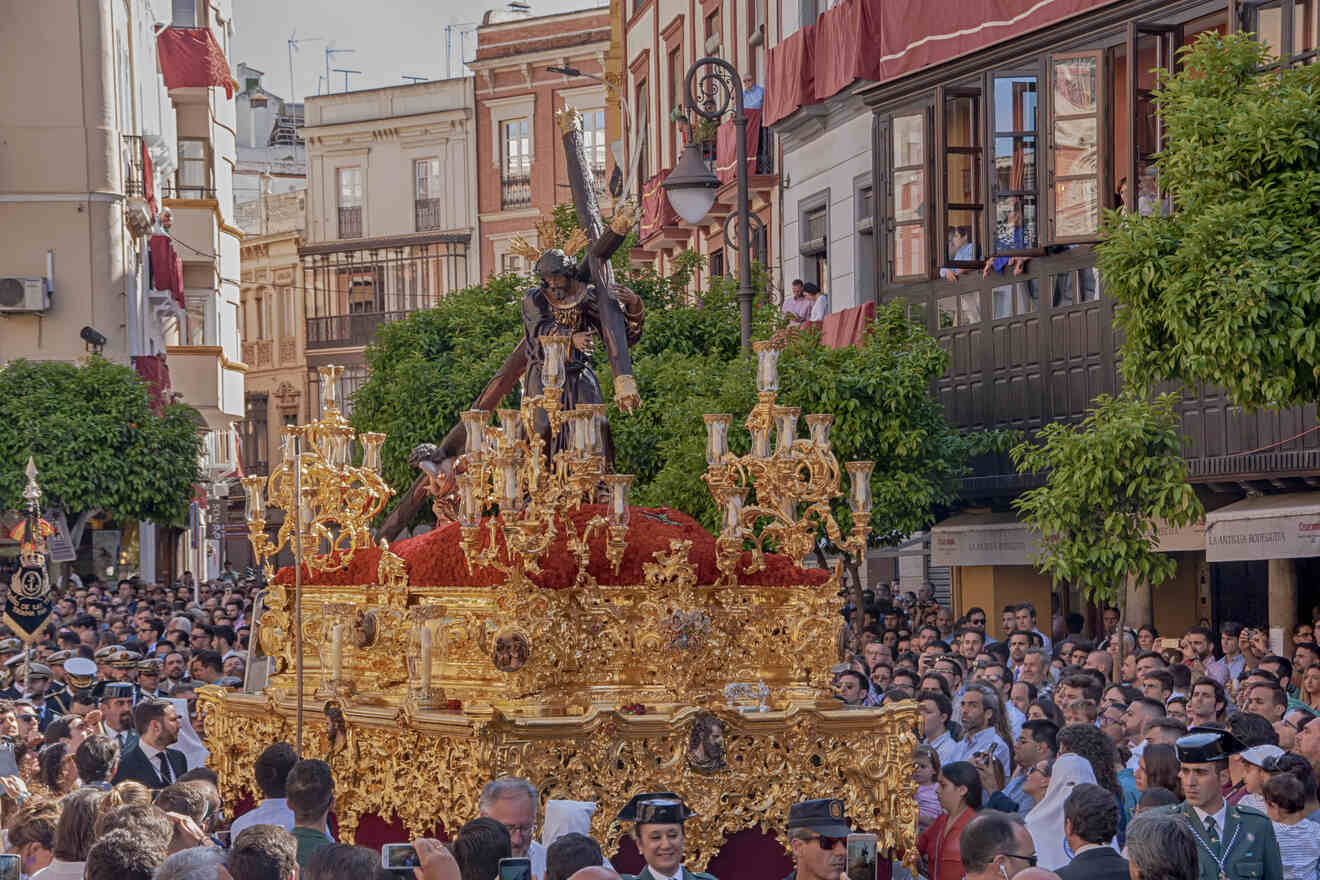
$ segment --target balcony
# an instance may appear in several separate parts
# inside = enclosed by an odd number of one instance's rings
[[[501,178],[501,208],[506,210],[530,206],[532,199],[530,173],[520,175],[506,175]]]
[[[443,228],[442,200],[438,198],[416,199],[414,208],[415,218],[415,231],[421,231]]]
[[[362,237],[362,211],[361,206],[342,207],[338,207],[338,235],[339,239],[358,238]]]
[[[219,345],[188,345],[167,347],[167,360],[173,389],[183,395],[183,402],[197,409],[212,430],[225,430],[234,422],[243,418],[245,413],[244,382],[245,365],[229,361]]]
[[[180,137],[178,141],[179,166],[167,186],[163,197],[175,199],[216,199],[212,148],[205,139]]]
[[[142,137],[137,135],[122,135],[123,193],[128,196],[145,197],[144,147]]]
[[[399,311],[388,312],[378,311],[310,318],[306,322],[306,349],[355,348],[364,347],[372,341],[379,325],[401,320],[413,312]]]

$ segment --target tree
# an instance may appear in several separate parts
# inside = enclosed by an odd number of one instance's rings
[[[1162,81],[1154,94],[1167,134],[1167,145],[1158,155],[1159,181],[1177,209],[1168,216],[1109,215],[1106,241],[1097,246],[1100,273],[1120,304],[1115,319],[1124,336],[1122,367],[1129,386],[1146,388],[1161,380],[1218,384],[1243,407],[1286,407],[1320,400],[1320,237],[1315,229],[1320,210],[1320,105],[1320,67],[1314,65],[1264,72],[1265,47],[1247,35],[1222,36],[1206,33],[1183,55],[1183,72]]]
[[[502,275],[442,298],[436,307],[412,313],[406,319],[381,326],[365,355],[369,371],[368,380],[354,393],[352,423],[358,431],[378,431],[387,434],[382,451],[382,476],[396,492],[385,512],[389,511],[410,488],[418,471],[407,462],[410,451],[419,443],[436,442],[456,424],[522,337],[521,298],[529,283],[518,275]],[[504,405],[517,406],[516,391]]]
[[[117,520],[141,520],[164,524],[185,522],[195,485],[200,479],[201,436],[197,411],[183,404],[171,404],[154,411],[146,384],[132,369],[92,356],[82,363],[15,361],[0,369],[0,509],[21,507],[27,457],[34,457],[46,506],[79,518],[72,531],[76,547],[87,519],[100,511]]]
[[[1092,602],[1117,604],[1120,610],[1120,632],[1124,626],[1126,582],[1133,577],[1139,586],[1156,587],[1175,573],[1175,558],[1157,551],[1157,520],[1181,527],[1201,519],[1204,511],[1188,480],[1174,405],[1177,395],[1163,395],[1151,403],[1133,393],[1119,396],[1099,395],[1081,424],[1050,423],[1037,436],[1036,443],[1022,442],[1010,452],[1019,472],[1045,474],[1044,485],[1024,492],[1014,503],[1024,521],[1042,536],[1032,561],[1056,581],[1076,584]]]

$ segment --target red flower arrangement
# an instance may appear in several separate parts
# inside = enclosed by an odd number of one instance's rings
[[[689,559],[696,571],[698,584],[709,585],[718,581],[715,540],[698,522],[682,512],[668,508],[633,508],[625,553],[617,575],[605,555],[605,533],[599,529],[591,535],[589,573],[603,586],[635,586],[645,583],[644,565],[655,561],[656,552],[668,553],[672,541],[691,541]],[[506,576],[494,567],[479,567],[470,572],[462,549],[460,525],[451,522],[426,534],[397,542],[390,549],[405,560],[411,584],[423,586],[487,587],[501,584]],[[829,572],[821,569],[804,569],[782,555],[766,554],[764,570],[738,577],[741,584],[751,586],[821,585],[829,579]],[[538,560],[541,570],[530,579],[542,588],[557,589],[571,588],[577,577],[577,560],[568,548],[568,536],[561,527],[548,552]],[[304,583],[314,585],[360,585],[376,583],[380,549],[370,548],[358,552],[344,570],[322,573],[305,572]],[[608,515],[605,505],[584,505],[569,517],[579,536],[593,517]],[[292,568],[286,567],[276,575],[277,584],[293,582]],[[490,541],[490,532],[483,527],[480,538],[483,549]],[[742,560],[744,571],[752,556],[744,552]],[[495,540],[502,545],[504,537],[497,533]]]

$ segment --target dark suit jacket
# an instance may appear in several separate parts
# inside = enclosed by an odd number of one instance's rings
[[[1129,876],[1128,862],[1109,846],[1104,846],[1088,850],[1077,855],[1072,862],[1056,871],[1061,880],[1128,880]]]
[[[136,781],[153,790],[158,790],[168,784],[160,778],[159,767],[148,760],[140,745],[135,743],[133,747],[121,756],[118,768],[112,780],[114,785],[127,780]],[[171,782],[187,771],[187,764],[183,753],[168,747],[165,751],[173,775]]]

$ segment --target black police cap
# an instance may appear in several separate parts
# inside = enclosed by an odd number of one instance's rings
[[[823,836],[841,838],[852,832],[845,819],[843,801],[838,799],[811,799],[791,805],[786,829],[791,830],[800,828],[813,831]]]
[[[1179,763],[1210,763],[1226,759],[1245,750],[1246,746],[1230,732],[1216,728],[1192,727],[1187,735],[1179,738],[1174,742]]]
[[[641,824],[680,824],[695,813],[673,792],[652,792],[637,795],[628,802],[616,817],[620,821],[629,821]]]

